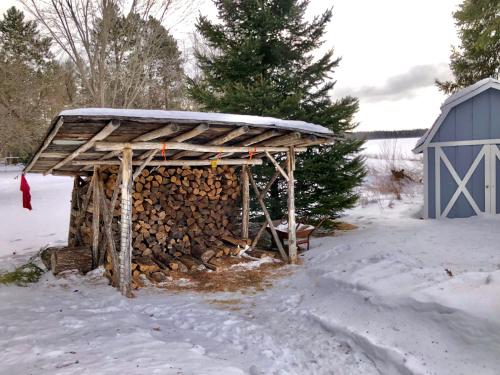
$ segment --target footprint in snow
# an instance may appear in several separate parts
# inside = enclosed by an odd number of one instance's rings
[[[49,234],[41,235],[38,237],[49,237],[54,236],[57,234],[55,233],[51,233]]]

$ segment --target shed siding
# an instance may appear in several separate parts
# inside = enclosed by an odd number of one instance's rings
[[[441,142],[471,140],[488,139],[500,139],[500,91],[493,89],[489,89],[451,109],[433,138],[431,142]]]
[[[427,164],[428,168],[428,174],[427,172],[428,179],[428,185],[427,183],[428,191],[427,195],[428,199],[428,218],[436,218],[435,212],[436,214],[435,203],[435,181],[436,183],[435,174],[435,147],[428,147],[428,162]]]
[[[496,205],[495,210],[497,214],[500,213],[500,160],[497,158],[495,158],[496,170],[497,171],[496,176],[496,182],[495,180],[496,188],[495,194],[496,196]],[[497,147],[499,146],[498,144]]]

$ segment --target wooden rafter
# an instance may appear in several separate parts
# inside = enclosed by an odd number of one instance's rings
[[[170,124],[163,127],[141,135],[133,139],[133,142],[143,142],[153,140],[159,138],[168,136],[178,131],[179,129],[178,125],[174,124]],[[109,159],[115,157],[120,154],[120,151],[113,151],[106,154],[99,159],[104,160]]]
[[[40,158],[56,159],[63,159],[68,155],[67,151],[66,153],[62,152],[42,152],[40,156]],[[102,153],[92,152],[86,152],[84,155],[87,157],[100,158],[102,155]]]
[[[246,126],[240,127],[230,131],[225,134],[214,139],[208,142],[207,145],[222,145],[229,141],[238,137],[248,132],[249,128]],[[179,159],[183,157],[197,155],[197,152],[186,151],[182,151],[175,154],[170,158],[175,159]],[[211,154],[201,156],[202,159],[207,159],[213,154]]]
[[[44,175],[50,174],[54,170],[59,168],[71,161],[87,150],[94,146],[96,142],[104,140],[108,136],[115,130],[120,126],[120,123],[116,121],[110,121],[104,128],[92,137],[89,141],[82,145],[76,150],[74,151],[65,158],[46,171],[45,170]]]
[[[269,140],[257,144],[257,146],[282,146],[297,142],[302,137],[301,133],[297,132],[293,132],[277,137],[273,138]]]
[[[270,138],[275,137],[280,133],[274,130],[270,130],[262,133],[252,138],[248,139],[241,143],[245,146],[250,146],[264,141],[269,139]]]
[[[208,130],[209,126],[206,124],[201,124],[196,127],[171,139],[170,142],[182,142],[189,139],[194,137]],[[143,154],[138,158],[145,161],[138,167],[134,173],[133,178],[134,180],[142,171],[147,165],[149,165],[152,160],[157,154],[158,150],[151,150]]]
[[[59,119],[56,124],[47,137],[44,141],[41,147],[38,151],[33,157],[29,164],[28,165],[24,170],[26,173],[30,171],[33,166],[39,158],[42,153],[49,145],[63,124],[63,117],[59,118]]]
[[[244,146],[250,146],[276,136],[280,133],[274,130],[270,130],[248,139],[242,142],[243,147]],[[228,157],[233,155],[235,153],[225,153],[224,152],[223,157]]]

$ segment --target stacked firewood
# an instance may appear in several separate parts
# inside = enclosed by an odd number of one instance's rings
[[[170,168],[144,169],[134,181],[133,186],[132,236],[133,252],[132,266],[134,280],[145,274],[151,281],[162,282],[171,270],[185,272],[191,270],[207,268],[217,269],[216,259],[237,252],[237,246],[245,243],[235,237],[239,217],[238,202],[240,191],[238,177],[233,167],[220,166],[215,168]],[[116,187],[118,168],[112,168],[101,173],[106,198],[110,200]],[[118,198],[113,214],[116,224],[120,217],[120,201]],[[111,277],[112,271],[111,256],[108,256],[106,268]],[[119,238],[119,226],[114,224],[115,238]]]

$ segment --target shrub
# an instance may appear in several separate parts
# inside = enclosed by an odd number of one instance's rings
[[[35,283],[39,281],[44,271],[31,260],[27,263],[17,268],[13,271],[9,272],[0,275],[0,284],[14,284],[20,286],[26,286],[30,283]]]

